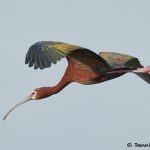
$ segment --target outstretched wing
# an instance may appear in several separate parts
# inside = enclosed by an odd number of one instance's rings
[[[34,66],[34,69],[38,69],[38,68],[42,69],[50,67],[52,63],[55,64],[62,58],[66,57],[69,54],[77,49],[84,49],[84,48],[77,46],[65,43],[60,42],[46,41],[41,41],[32,45],[29,49],[26,55],[25,62],[25,64],[29,64],[29,68],[30,67]]]
[[[77,60],[83,64],[85,64],[91,67],[91,65],[94,69],[100,68],[98,67],[103,66],[103,69],[107,71],[108,65],[104,60],[104,59],[100,57],[95,53],[85,48],[78,46],[60,42],[48,41],[42,41],[34,44],[30,47],[26,55],[25,62],[27,64],[29,64],[29,68],[30,67],[34,66],[34,69],[38,69],[38,68],[42,69],[50,67],[52,63],[55,64],[62,58],[66,57],[73,58]],[[94,64],[94,68],[93,66]]]
[[[131,67],[138,68],[143,67],[140,63],[140,61],[136,58],[132,56],[124,54],[122,54],[114,52],[101,52],[99,53],[100,57],[101,57],[105,60],[112,69],[116,68],[125,67]],[[134,73],[137,75],[145,81],[150,84],[150,74],[146,73],[148,74]]]
[[[99,55],[112,67],[110,68],[116,69],[114,68],[127,67],[132,67],[136,68],[143,67],[140,63],[138,59],[132,56],[124,54],[113,52],[100,52]]]

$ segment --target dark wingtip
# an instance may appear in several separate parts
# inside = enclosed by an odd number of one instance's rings
[[[25,58],[25,64],[29,64],[29,67],[35,66],[34,67],[35,70],[39,68],[41,70],[45,68],[49,68],[53,62],[54,65],[55,63],[56,65],[57,61],[64,57],[65,57],[65,53],[61,52],[59,52],[58,54],[57,49],[54,48],[54,49],[48,46],[48,45],[52,45],[56,43],[57,42],[47,41],[40,41],[30,46]]]
[[[30,46],[25,58],[25,64],[29,64],[29,67],[32,67],[34,64],[34,67],[37,68],[37,66],[35,66],[36,65],[35,62],[35,58],[36,60],[35,55],[35,51],[37,47],[37,46],[38,45],[34,44]]]
[[[150,74],[147,73],[147,74],[136,73],[134,73],[142,79],[149,84],[150,84]]]
[[[30,59],[29,58],[29,51],[28,51],[25,58],[25,64],[28,64]]]

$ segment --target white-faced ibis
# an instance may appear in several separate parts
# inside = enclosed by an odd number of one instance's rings
[[[22,104],[31,100],[39,100],[50,96],[59,92],[66,86],[72,82],[77,82],[81,84],[87,85],[100,83],[112,79],[119,77],[129,72],[134,73],[150,84],[150,74],[149,76],[150,67],[143,67],[140,63],[137,58],[127,55],[114,52],[102,52],[98,54],[86,48],[78,46],[60,42],[46,41],[41,41],[32,45],[29,49],[26,55],[25,62],[30,67],[34,66],[34,69],[42,69],[51,67],[51,63],[56,64],[62,58],[66,57],[68,62],[68,66],[63,77],[57,85],[52,87],[42,87],[34,89],[29,96],[28,96],[22,101],[16,105],[11,109],[9,111],[5,116],[3,120],[5,120],[9,113],[17,107]]]

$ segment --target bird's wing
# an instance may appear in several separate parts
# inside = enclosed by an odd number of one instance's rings
[[[114,68],[127,67],[131,67],[136,68],[143,67],[140,63],[140,61],[136,58],[132,56],[124,54],[113,52],[100,52],[99,55],[101,57],[112,67],[110,68]]]
[[[32,45],[29,49],[26,55],[25,62],[27,64],[29,64],[29,68],[30,67],[34,66],[34,69],[38,69],[38,68],[42,69],[50,67],[52,63],[55,64],[62,58],[67,57],[68,59],[71,58],[71,59],[73,58],[77,60],[77,61],[90,66],[90,65],[95,69],[99,68],[100,65],[104,67],[101,69],[107,70],[107,68],[110,66],[104,61],[105,60],[95,53],[85,48],[78,46],[66,43],[50,41],[41,41]],[[106,68],[105,67],[106,65]]]
[[[107,65],[111,65],[109,66],[114,69],[114,68],[127,67],[133,67],[138,68],[143,67],[138,59],[132,56],[124,54],[113,52],[101,52],[99,53],[100,57],[101,57],[109,64]],[[134,73],[148,83],[150,84],[150,74],[146,73],[147,74],[136,73]]]
[[[29,68],[30,67],[34,66],[34,69],[38,69],[38,68],[42,69],[50,67],[52,63],[54,64],[62,58],[66,57],[68,54],[77,49],[82,49],[81,47],[64,43],[59,42],[45,41],[41,41],[32,45],[29,49],[26,55],[25,62],[25,64],[29,64]]]

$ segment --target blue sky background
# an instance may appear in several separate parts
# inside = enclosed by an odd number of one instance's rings
[[[101,51],[114,51],[129,54],[138,57],[143,65],[150,65],[150,41],[149,43],[150,35],[150,0],[128,0],[124,1],[118,0],[75,0],[77,1],[69,0],[29,0],[23,1],[17,0],[9,1],[0,1],[0,33],[1,49],[0,62],[1,66],[0,81],[1,85],[0,104],[0,149],[7,150],[34,150],[43,150],[84,150],[106,150],[110,149],[115,150],[127,150],[127,143],[132,142],[145,143],[149,143],[150,139],[150,121],[149,116],[150,112],[149,85],[133,74],[128,74],[117,79],[97,85],[84,86],[76,83],[71,84],[58,94],[41,101],[30,102],[17,109],[9,117],[5,122],[1,121],[7,110],[31,92],[36,87],[55,85],[61,78],[67,65],[65,58],[56,65],[42,71],[31,68],[24,64],[25,55],[30,45],[38,41],[45,40],[50,40],[67,42],[89,48],[97,53]]]

